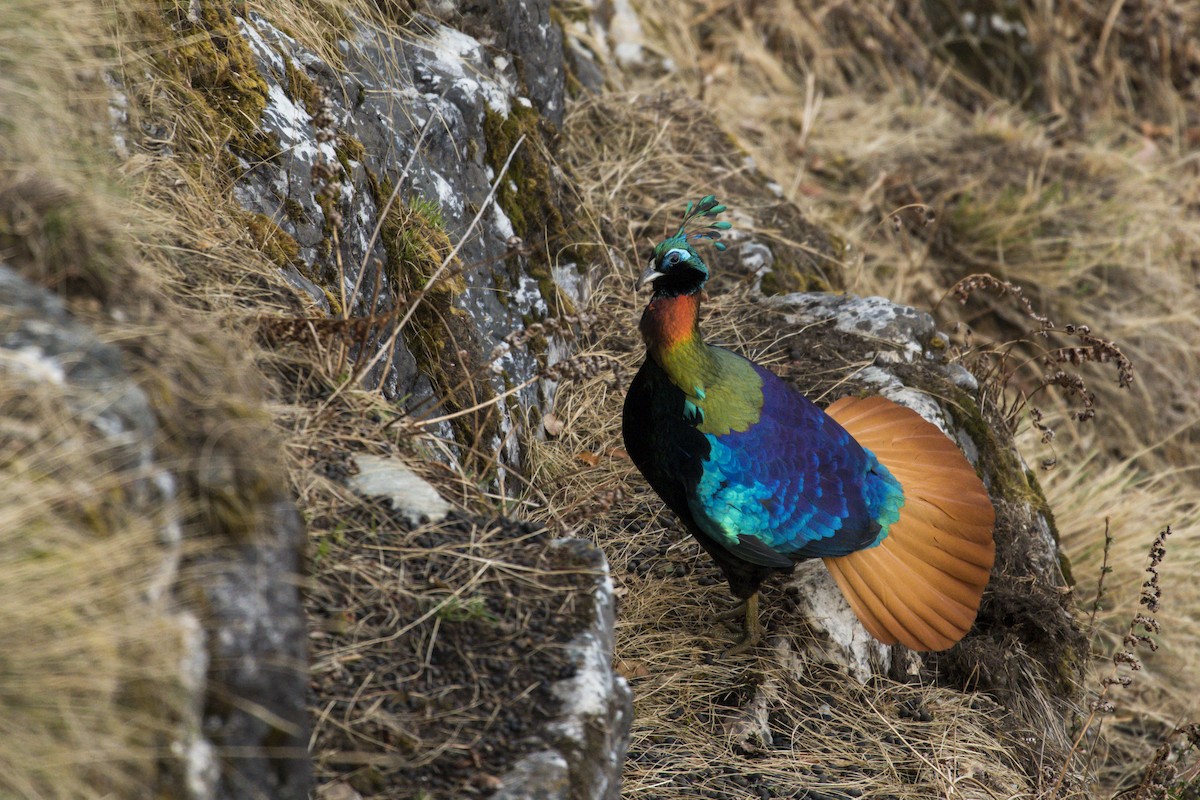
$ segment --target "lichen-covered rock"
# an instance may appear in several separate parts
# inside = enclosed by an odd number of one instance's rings
[[[556,800],[615,800],[620,797],[621,775],[632,722],[632,695],[627,682],[612,669],[612,656],[615,633],[615,599],[607,562],[601,550],[582,539],[559,539],[550,546],[568,555],[571,567],[581,569],[594,576],[594,584],[586,595],[591,607],[581,615],[586,624],[576,632],[564,648],[573,666],[573,675],[554,684],[551,691],[561,704],[556,718],[545,727],[543,738],[550,747],[520,759],[502,776],[496,798]]]
[[[277,158],[247,167],[235,190],[242,205],[294,243],[295,258],[282,258],[281,271],[320,310],[338,316],[387,315],[393,308],[410,317],[393,347],[387,326],[360,360],[383,359],[368,375],[391,398],[405,398],[411,411],[471,407],[535,376],[537,357],[519,348],[493,354],[505,336],[557,311],[555,279],[544,254],[563,226],[550,193],[555,180],[544,155],[550,127],[562,118],[562,38],[550,20],[545,2],[494,3],[473,19],[478,29],[494,32],[486,43],[429,17],[416,19],[423,35],[400,38],[363,25],[342,42],[343,68],[336,70],[255,13],[238,22],[268,90],[261,126],[280,143]],[[509,404],[500,403],[439,427],[440,434],[507,463],[519,463],[520,439]],[[545,389],[534,382],[516,394],[512,405],[534,410],[546,402]],[[499,19],[520,21],[523,26],[487,28]],[[457,257],[442,270],[455,245],[461,245]],[[507,174],[499,176],[509,155],[514,156]],[[487,201],[494,182],[497,201]]]
[[[164,761],[163,794],[202,800],[259,796],[306,799],[311,781],[307,758],[306,631],[298,580],[305,536],[292,501],[280,497],[272,508],[251,516],[268,520],[262,529],[250,531],[246,543],[214,551],[210,541],[200,557],[185,557],[176,477],[163,466],[154,442],[160,434],[154,408],[126,370],[121,352],[73,320],[56,298],[0,265],[0,351],[0,369],[18,371],[29,379],[61,386],[68,402],[85,422],[108,440],[104,470],[123,477],[118,494],[123,502],[159,517],[161,553],[145,595],[146,612],[173,620],[183,652],[177,688],[187,694],[182,718],[174,724],[174,738],[164,746],[176,761]]]
[[[208,698],[203,718],[205,735],[223,756],[223,766],[215,797],[221,800],[258,796],[289,800],[306,800],[311,788],[311,769],[307,756],[309,729],[307,705],[307,628],[298,585],[306,532],[291,500],[280,498],[271,508],[262,510],[260,526],[245,543],[226,546],[189,564],[186,592],[202,613],[208,635]]]
[[[497,49],[512,56],[521,91],[532,101],[535,109],[555,126],[561,125],[564,112],[565,72],[563,68],[564,57],[562,32],[552,20],[549,0],[491,0],[462,6],[465,22],[463,29],[491,49]],[[499,68],[505,56],[501,56],[492,62]]]
[[[606,559],[600,549],[582,539],[559,539],[550,546],[570,554],[571,564],[596,576],[589,595],[591,608],[584,618],[590,620],[565,646],[574,669],[572,676],[554,684],[551,690],[562,706],[556,719],[546,726],[545,739],[553,748],[539,751],[518,761],[501,779],[501,786],[494,798],[540,798],[546,800],[615,800],[620,797],[621,774],[632,721],[632,696],[626,680],[615,673],[612,666],[615,620],[615,597]]]
[[[613,671],[612,658],[615,636],[615,596],[607,562],[602,552],[589,542],[579,539],[561,539],[552,546],[571,552],[576,562],[596,577],[591,593],[591,623],[573,638],[566,648],[575,668],[575,674],[553,686],[553,691],[562,703],[562,717],[548,727],[557,738],[558,751],[564,755],[571,775],[571,794],[562,797],[613,800],[620,797],[620,777],[632,722],[632,696],[626,680]]]
[[[500,787],[492,796],[492,800],[566,800],[571,797],[569,768],[566,760],[561,753],[553,750],[546,750],[532,754],[517,761],[506,775],[500,779]]]

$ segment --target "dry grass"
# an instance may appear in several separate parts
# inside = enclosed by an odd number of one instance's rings
[[[0,12],[0,253],[8,264],[61,295],[73,316],[121,352],[130,377],[147,394],[159,432],[152,463],[133,466],[128,451],[94,427],[72,386],[26,381],[16,371],[0,377],[0,458],[5,478],[0,482],[1,628],[9,647],[0,659],[0,703],[5,710],[0,740],[0,794],[32,798],[140,796],[182,779],[183,766],[170,751],[198,733],[199,632],[164,591],[175,579],[170,560],[256,535],[263,503],[284,491],[254,353],[239,328],[234,300],[247,301],[247,265],[271,274],[270,261],[244,244],[226,247],[233,200],[222,197],[210,172],[187,168],[164,147],[183,148],[168,137],[195,134],[186,114],[165,114],[161,80],[146,65],[161,44],[137,26],[138,14],[150,6],[74,0],[60,3],[6,2]],[[170,510],[151,500],[145,485],[158,469],[170,470],[179,496]],[[182,523],[183,553],[167,553],[167,525]],[[107,75],[128,75],[128,94],[115,96]]]
[[[152,782],[162,750],[185,715],[184,675],[179,672],[190,632],[171,615],[161,586],[170,558],[159,537],[166,520],[160,505],[127,501],[146,492],[147,475],[128,464],[129,451],[97,431],[79,412],[95,397],[65,395],[61,388],[7,373],[0,380],[0,461],[5,473],[0,494],[0,632],[10,644],[0,662],[0,794],[32,798],[83,798],[133,795]]]
[[[131,794],[152,782],[161,749],[183,713],[179,666],[186,632],[168,613],[162,598],[147,598],[166,557],[160,538],[165,519],[158,508],[121,500],[139,495],[138,483],[149,477],[128,463],[129,454],[116,442],[103,436],[80,411],[88,401],[68,386],[25,378],[18,367],[0,373],[0,463],[5,474],[0,487],[0,634],[9,645],[0,659],[0,794],[33,798],[96,797]],[[64,292],[103,298],[139,283],[119,231],[129,218],[102,147],[108,104],[99,71],[106,65],[94,49],[107,16],[91,2],[48,3],[14,2],[0,8],[0,165],[0,253],[10,264]]]

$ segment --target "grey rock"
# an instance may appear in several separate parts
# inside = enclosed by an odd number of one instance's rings
[[[189,571],[198,577],[192,589],[197,606],[204,609],[210,655],[208,698],[204,714],[204,731],[218,752],[232,754],[225,757],[215,797],[224,800],[257,797],[279,800],[307,800],[312,780],[307,751],[309,726],[307,708],[307,625],[299,593],[300,557],[305,545],[305,530],[291,500],[281,499],[263,513],[267,523],[249,541],[197,559]]]
[[[607,562],[602,552],[589,542],[579,539],[560,539],[553,546],[570,550],[575,560],[597,577],[592,593],[593,623],[574,637],[565,647],[576,668],[575,676],[554,685],[553,692],[563,705],[563,717],[549,726],[552,737],[569,768],[571,780],[571,798],[614,800],[620,797],[620,777],[632,721],[632,694],[627,682],[612,669],[612,657],[615,635],[615,599]]]
[[[294,266],[289,265],[281,269],[281,273],[288,283],[305,294],[313,304],[325,314],[330,313],[331,309],[328,299],[320,287],[303,276]]]
[[[906,361],[912,361],[924,353],[937,330],[931,315],[906,306],[900,305],[881,297],[863,297],[847,294],[838,295],[821,293],[795,293],[766,298],[765,302],[773,306],[784,308],[798,319],[810,322],[828,319],[832,320],[835,328],[845,333],[874,338],[895,348]]]
[[[974,395],[978,394],[979,388],[978,379],[960,364],[955,363],[944,365],[943,370],[946,375],[953,384]]]
[[[812,653],[826,663],[836,665],[857,681],[865,684],[875,675],[888,674],[891,664],[891,648],[875,640],[860,623],[829,572],[819,560],[800,563],[787,581],[787,590],[794,595],[800,618],[806,621],[817,635],[813,638]]]
[[[604,73],[594,53],[586,47],[576,37],[566,36],[564,44],[566,59],[572,74],[586,90],[599,93],[604,87],[605,83]]]
[[[146,397],[127,375],[119,349],[99,342],[93,333],[73,320],[56,297],[28,282],[0,263],[0,306],[5,312],[4,326],[0,328],[0,348],[6,351],[4,367],[24,373],[32,379],[86,390],[87,397],[72,399],[72,405],[91,424],[109,437],[129,443],[128,462],[115,467],[130,468],[149,463],[152,457],[151,441],[157,428]]]
[[[351,477],[349,481],[351,487],[365,495],[386,497],[390,500],[393,509],[403,515],[410,525],[416,526],[424,520],[438,522],[445,518],[451,507],[430,484],[397,459],[361,454],[352,459],[358,470],[358,474]]]
[[[486,113],[509,116],[515,104],[539,104],[547,114],[561,107],[561,57],[561,43],[543,2],[498,3],[486,13],[530,20],[531,31],[499,34],[488,45],[430,18],[421,19],[427,34],[403,40],[364,26],[342,46],[345,70],[336,71],[255,13],[239,22],[270,91],[262,128],[280,141],[280,157],[249,170],[238,183],[235,194],[246,209],[267,215],[298,242],[305,275],[285,270],[288,280],[322,309],[322,285],[335,297],[345,295],[351,315],[385,314],[393,305],[398,292],[377,229],[383,197],[373,197],[373,188],[385,178],[400,186],[394,202],[410,203],[418,198],[439,206],[450,241],[464,240],[460,253],[466,289],[452,301],[471,321],[457,344],[477,366],[487,367],[487,353],[512,331],[550,312],[537,281],[528,274],[524,257],[508,253],[513,224],[496,204],[486,210],[477,229],[467,237],[468,227],[497,179],[483,157],[489,147],[483,132]],[[380,364],[367,375],[368,385],[382,385],[386,397],[403,401],[414,414],[437,407],[441,400],[401,336],[388,363]],[[339,136],[362,147],[340,155],[332,142],[318,140],[312,114],[289,96],[289,66],[319,88],[330,105]],[[337,205],[342,221],[337,255],[322,253],[330,240],[329,225],[311,180],[316,163],[349,167],[343,174]],[[517,350],[484,371],[496,392],[528,380],[539,368],[533,355]],[[499,405],[500,433],[487,445],[500,453],[502,463],[520,463],[520,442],[507,405]],[[533,100],[520,97],[517,62],[545,77],[529,85],[540,87]],[[516,395],[521,407],[538,407],[547,400],[536,382]],[[386,330],[358,359],[372,359],[390,347]],[[523,48],[524,58],[495,52],[509,46]],[[451,440],[454,431],[444,423],[436,432]]]
[[[501,786],[492,796],[492,800],[569,800],[571,786],[568,764],[562,754],[556,751],[550,750],[537,752],[519,760],[501,779]]]
[[[386,199],[375,192],[384,177],[399,187],[393,201],[436,203],[451,241],[459,243],[465,289],[452,300],[471,322],[458,346],[483,366],[495,392],[527,381],[536,374],[538,363],[528,352],[508,350],[491,361],[486,355],[511,332],[549,314],[548,304],[523,255],[510,253],[513,225],[500,207],[483,205],[497,176],[485,157],[490,146],[483,132],[488,115],[510,116],[520,105],[534,108],[552,125],[562,121],[564,46],[545,0],[501,0],[455,16],[474,37],[432,18],[417,18],[424,35],[403,39],[364,26],[341,45],[344,69],[336,71],[258,15],[251,14],[239,23],[270,91],[262,126],[280,142],[280,157],[248,170],[235,190],[243,207],[269,217],[300,244],[301,269],[284,269],[288,281],[321,310],[325,296],[346,297],[347,311],[356,316],[387,313],[400,290],[376,230]],[[611,670],[615,602],[604,556],[591,545],[575,541],[564,544],[599,577],[593,591],[594,621],[566,646],[577,673],[553,689],[563,704],[564,716],[547,730],[554,748],[519,761],[503,779],[502,796],[616,798],[632,713],[628,684]],[[209,600],[240,630],[284,648],[288,632],[254,629],[251,612],[291,602],[279,592],[256,593],[239,563],[286,562],[289,550],[281,544],[240,554],[220,569]],[[446,503],[388,460],[359,457],[355,487],[367,494],[387,494],[411,520],[445,515]],[[417,413],[441,403],[434,385],[400,338],[390,361],[369,373],[366,381]],[[311,111],[289,95],[291,80],[300,73],[323,93],[341,139],[360,146],[339,153],[332,142],[319,140]],[[337,164],[340,169],[338,253],[326,253],[330,224],[311,184],[314,166]],[[262,695],[275,707],[284,699],[265,682],[273,676],[257,668],[237,669],[243,641],[228,652],[229,678]],[[491,444],[503,464],[519,464],[520,444],[508,406],[500,405],[500,433]],[[569,298],[584,301],[591,287],[571,264],[554,267],[552,279]],[[554,382],[539,380],[516,395],[518,408],[550,408]],[[221,727],[249,737],[266,730],[235,714]],[[271,764],[261,759],[243,772],[258,787]],[[552,337],[546,356],[551,361],[569,356],[569,345]],[[371,360],[387,346],[386,334],[356,357]],[[467,235],[478,208],[485,208],[478,227]],[[291,784],[271,788],[274,797],[294,790]],[[454,432],[444,423],[439,432],[448,439]],[[281,718],[290,719],[290,707],[280,707]],[[279,652],[284,662],[301,654]]]
[[[478,38],[510,55],[516,62],[516,71],[522,86],[536,109],[555,126],[562,125],[564,110],[564,88],[565,84],[563,34],[550,17],[550,0],[487,0],[470,6],[471,11],[465,14],[466,30],[473,33],[478,31]]]

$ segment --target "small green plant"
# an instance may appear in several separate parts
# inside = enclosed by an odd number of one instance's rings
[[[464,600],[456,595],[451,595],[439,605],[436,615],[441,620],[445,622],[457,622],[482,621],[494,624],[499,621],[498,617],[488,610],[485,599],[480,596],[474,596]]]

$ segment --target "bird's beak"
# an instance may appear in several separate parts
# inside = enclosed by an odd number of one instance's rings
[[[657,271],[653,260],[651,260],[647,268],[640,277],[636,285],[637,290],[642,288],[663,276],[662,272]]]

